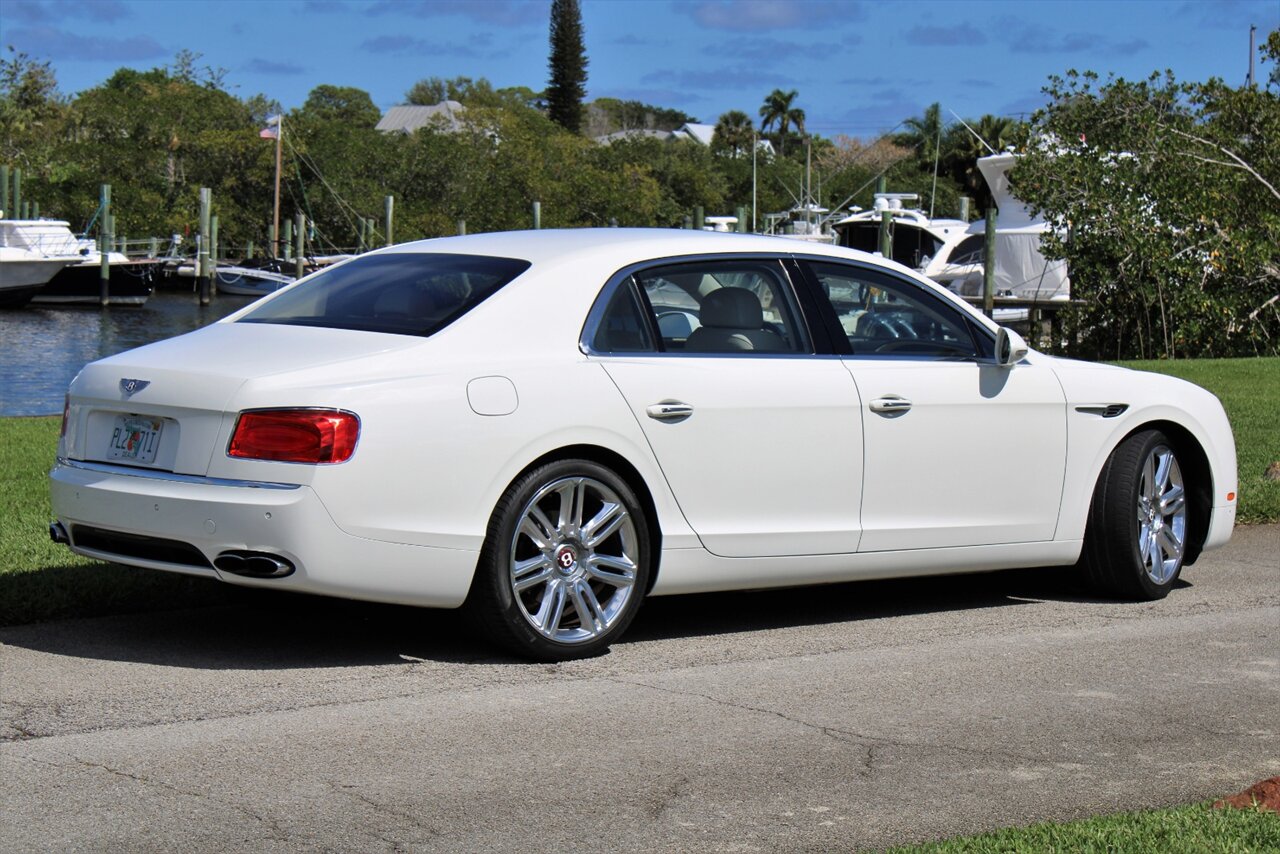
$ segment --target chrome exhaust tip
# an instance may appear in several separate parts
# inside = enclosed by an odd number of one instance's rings
[[[293,573],[295,568],[292,562],[279,556],[263,552],[233,550],[220,553],[213,561],[215,567],[220,571],[245,577],[260,578],[283,578]]]
[[[49,524],[49,535],[52,542],[65,545],[70,545],[71,540],[67,531],[61,522],[55,520]]]

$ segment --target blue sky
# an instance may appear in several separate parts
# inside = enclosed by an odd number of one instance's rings
[[[934,101],[962,116],[1027,114],[1041,103],[1040,89],[1048,76],[1076,67],[1135,79],[1169,67],[1179,79],[1201,80],[1216,76],[1241,85],[1247,72],[1249,24],[1257,24],[1259,42],[1280,25],[1280,0],[1029,0],[1018,2],[815,0],[582,0],[591,97],[612,96],[677,108],[710,123],[727,109],[742,109],[754,117],[765,95],[774,88],[796,89],[810,129],[823,135],[875,136]],[[546,86],[548,0],[0,0],[0,43],[53,63],[62,91],[70,94],[99,84],[120,66],[146,69],[169,63],[180,48],[200,52],[203,64],[226,69],[226,83],[240,97],[263,92],[289,108],[301,105],[311,88],[322,83],[362,88],[384,109],[399,102],[412,83],[427,76],[488,78],[496,86]]]

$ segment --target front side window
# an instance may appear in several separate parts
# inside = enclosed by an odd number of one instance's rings
[[[829,303],[854,356],[916,356],[978,358],[979,352],[969,326],[958,312],[912,283],[858,267],[837,264],[809,263],[809,268],[816,278],[822,294]]]
[[[499,257],[434,253],[399,252],[364,256],[333,268],[267,302],[242,317],[238,322],[314,326],[422,336],[429,336],[449,325],[529,268],[529,261]]]

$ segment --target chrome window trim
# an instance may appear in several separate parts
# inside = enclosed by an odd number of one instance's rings
[[[64,457],[57,457],[58,466],[104,474],[180,483],[226,487],[278,490],[295,490],[301,488],[301,484],[241,480],[177,474],[172,472],[151,470],[119,465],[72,460]]]

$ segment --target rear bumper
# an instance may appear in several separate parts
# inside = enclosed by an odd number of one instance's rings
[[[283,484],[255,484],[189,477],[177,478],[160,473],[109,466],[86,466],[62,459],[50,474],[53,509],[58,522],[70,533],[72,550],[86,556],[141,567],[206,576],[246,586],[267,587],[357,599],[436,607],[456,607],[465,600],[479,555],[476,551],[403,544],[352,536],[339,528],[315,492],[308,487]],[[247,551],[277,554],[291,562],[296,570],[284,578],[249,578],[218,571],[212,564],[225,551]],[[122,534],[118,541],[138,542],[134,537],[173,541],[192,546],[191,559],[153,559],[143,547],[107,551],[100,545],[113,539],[99,535],[91,539],[96,548],[77,542],[77,528]]]

